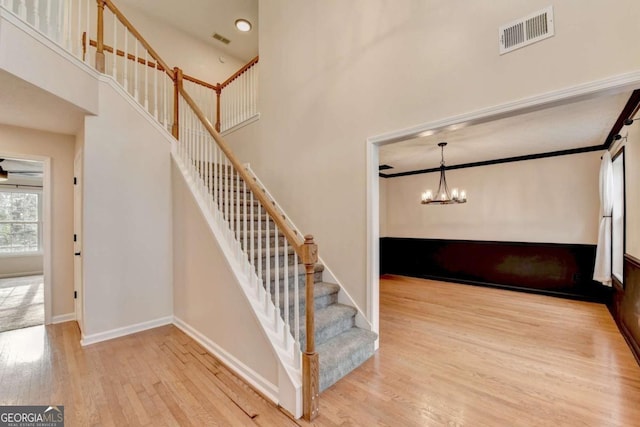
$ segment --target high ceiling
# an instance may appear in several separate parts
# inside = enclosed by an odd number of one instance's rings
[[[204,41],[219,49],[227,54],[247,62],[258,55],[258,0],[184,0],[180,1],[170,0],[117,0],[115,4],[123,4],[137,9],[150,16],[155,18],[196,38]],[[242,33],[235,28],[235,21],[240,18],[248,20],[252,25],[252,30],[247,33]],[[213,33],[218,33],[231,41],[228,46],[212,38]]]
[[[632,92],[625,92],[614,95],[603,96],[466,127],[451,131],[445,131],[432,135],[399,142],[380,147],[379,162],[394,167],[380,172],[384,174],[392,174],[434,168],[440,165],[440,148],[436,145],[443,140],[448,143],[444,151],[445,162],[447,166],[564,150],[599,145],[603,144],[630,96]]]

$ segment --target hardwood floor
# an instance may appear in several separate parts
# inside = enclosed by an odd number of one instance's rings
[[[394,276],[382,276],[380,284],[380,348],[373,358],[321,395],[321,417],[315,425],[332,425],[447,426],[640,426],[640,369],[605,306],[601,305],[509,291]]]
[[[83,348],[79,345],[79,331],[74,321],[62,324],[29,328],[0,334],[0,405],[34,404],[46,405],[53,404],[64,405],[66,426],[135,426],[142,425],[167,426],[296,426],[294,422],[237,378],[201,347],[174,326],[167,326]]]
[[[198,345],[172,325],[83,348],[79,346],[75,322],[0,333],[0,404],[64,404],[68,426],[108,425],[281,426],[295,425],[340,426],[640,426],[640,370],[609,314],[603,305],[500,290],[384,275],[381,281],[380,349],[374,357],[321,395],[319,416],[313,424],[293,420],[241,382]]]

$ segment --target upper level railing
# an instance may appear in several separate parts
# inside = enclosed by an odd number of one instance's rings
[[[319,363],[314,340],[314,273],[317,260],[317,249],[312,236],[301,237],[232,152],[218,131],[230,129],[256,114],[257,71],[258,56],[222,84],[213,85],[183,74],[180,68],[170,68],[114,4],[111,0],[0,0],[0,6],[11,12],[86,63],[94,63],[97,70],[112,77],[168,131],[178,139],[177,155],[201,190],[207,194],[216,216],[225,227],[237,250],[236,257],[246,269],[258,295],[262,297],[264,314],[271,318],[285,347],[291,349],[292,359],[302,363],[303,402],[304,417],[309,420],[318,414]],[[305,348],[301,355],[299,331],[298,264],[303,264],[305,285],[303,302],[305,314]],[[289,311],[289,266],[293,269],[294,317]],[[279,277],[279,253],[283,253],[284,277]],[[289,248],[293,253],[293,259],[289,261]],[[275,258],[271,270],[271,253]]]

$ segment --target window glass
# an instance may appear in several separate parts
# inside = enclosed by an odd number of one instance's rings
[[[41,225],[40,204],[41,194],[34,192],[7,191],[0,191],[0,254],[22,253],[29,252],[38,252],[40,248]]]

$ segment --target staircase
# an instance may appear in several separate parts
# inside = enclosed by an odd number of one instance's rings
[[[293,265],[296,259],[294,249],[290,247],[285,248],[285,236],[276,231],[276,225],[267,215],[251,215],[251,206],[256,210],[260,204],[256,201],[251,202],[250,191],[236,185],[237,175],[232,171],[220,191],[230,190],[230,205],[236,208],[237,213],[231,216],[234,223],[228,226],[234,229],[235,220],[242,224],[253,220],[253,242],[250,236],[245,240],[242,232],[236,233],[235,237],[240,243],[244,251],[250,252],[252,242],[255,250],[260,239],[261,251],[255,251],[253,264],[260,268],[261,276],[264,280],[264,289],[281,313],[288,313],[291,335],[299,337],[300,348],[304,349],[306,341],[305,306],[305,268],[303,264]],[[314,270],[315,343],[320,362],[319,379],[319,388],[321,392],[328,388],[372,356],[375,351],[374,344],[377,338],[377,334],[356,326],[356,308],[338,302],[339,285],[323,281],[324,265],[316,262]],[[208,180],[210,175],[204,172],[203,179]],[[211,167],[199,168],[211,171]],[[285,281],[289,286],[285,292]]]
[[[233,109],[233,117],[248,120],[256,116],[256,89],[257,57],[222,85],[212,85],[184,75],[180,67],[170,68],[110,0],[97,0],[97,9],[92,11],[91,0],[57,3],[57,13],[49,13],[50,2],[36,3],[37,7],[26,7],[25,0],[0,0],[0,11],[35,27],[41,35],[54,41],[82,62],[95,65],[97,72],[108,75],[149,114],[149,118],[175,137],[172,143],[172,155],[219,245],[237,282],[229,286],[238,286],[243,292],[258,322],[278,361],[277,402],[293,414],[310,420],[318,415],[318,394],[332,385],[374,354],[377,335],[366,328],[368,322],[348,296],[318,257],[317,248],[310,235],[304,238],[254,174],[240,163],[213,125],[213,114],[206,115],[203,111],[215,112],[217,129],[241,125],[225,116],[224,106],[213,109],[197,104],[184,83],[189,81],[217,94],[218,105],[222,89],[236,85],[248,90],[238,91],[245,99],[230,104],[250,106],[243,116]],[[111,39],[106,42],[104,32],[104,14],[110,14]],[[216,99],[209,94],[201,99]],[[97,13],[98,25],[94,28],[95,17]]]

